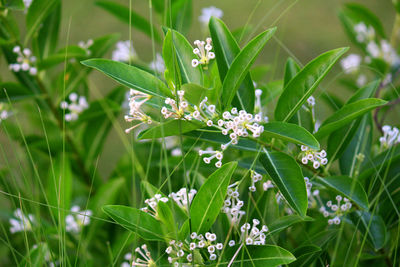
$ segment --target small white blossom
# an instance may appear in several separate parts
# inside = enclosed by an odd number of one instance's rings
[[[123,262],[121,266],[122,267],[141,266],[154,266],[155,262],[152,258],[151,255],[150,251],[148,249],[146,244],[144,244],[140,247],[136,247],[135,252],[141,257],[135,257],[130,253],[125,254],[124,259],[129,262]]]
[[[189,245],[189,249],[192,251],[196,249],[201,249],[206,250],[209,254],[209,259],[213,261],[214,260],[216,260],[219,253],[223,248],[223,244],[221,243],[216,243],[217,237],[215,233],[206,232],[204,236],[202,235],[198,235],[198,234],[194,232],[189,236],[191,237],[191,241]]]
[[[265,245],[266,235],[264,234],[268,231],[268,227],[265,225],[263,225],[260,230],[257,226],[260,224],[260,221],[256,219],[253,219],[253,224],[252,226],[248,223],[243,224],[240,229],[241,231],[241,242],[243,242],[247,245]]]
[[[125,132],[128,133],[137,127],[142,124],[150,124],[152,123],[152,119],[141,110],[141,106],[151,98],[152,97],[148,95],[139,91],[132,89],[130,89],[129,102],[129,114],[125,116],[125,120],[128,122],[136,121],[140,121],[140,123],[135,125],[130,128],[126,129]]]
[[[239,195],[237,183],[234,183],[228,187],[227,196],[224,202],[224,206],[222,207],[221,212],[226,213],[228,218],[230,222],[230,223],[236,226],[240,223],[241,218],[245,215],[245,211],[241,210],[242,206],[243,208],[244,203],[243,201],[239,199],[240,193]]]
[[[156,57],[149,65],[151,69],[161,74],[163,74],[165,70],[165,64],[163,59],[160,53],[158,53],[157,52]]]
[[[318,169],[321,165],[325,165],[328,163],[328,159],[326,157],[327,155],[324,149],[319,152],[310,148],[306,146],[302,145],[301,148],[301,152],[299,155],[303,164],[307,166],[308,162],[312,162],[314,169]]]
[[[363,74],[360,74],[357,79],[356,82],[357,86],[360,87],[364,87],[362,86],[366,85],[367,81],[367,76]]]
[[[251,174],[251,176],[250,174],[251,180],[251,187],[250,185],[249,189],[251,192],[255,192],[256,191],[256,187],[255,184],[260,181],[262,180],[262,175],[252,170],[251,171],[250,170]]]
[[[112,60],[117,61],[124,62],[128,62],[131,60],[135,59],[137,56],[136,52],[131,44],[129,40],[125,41],[120,41],[116,44],[116,48],[112,53]]]
[[[0,103],[0,123],[4,120],[5,120],[11,116],[12,114],[12,113],[9,109],[8,105],[4,103]]]
[[[256,89],[255,92],[255,102],[254,111],[255,117],[260,118],[260,121],[258,118],[257,121],[262,122],[268,122],[268,117],[265,115],[263,114],[265,113],[263,110],[261,103],[261,96],[263,92],[261,89]]]
[[[27,72],[34,77],[37,73],[37,69],[35,65],[36,61],[36,57],[31,55],[33,54],[32,53],[30,49],[26,48],[22,50],[20,46],[16,46],[13,48],[13,52],[18,55],[17,56],[17,62],[9,65],[10,70],[17,72],[22,71]]]
[[[172,117],[176,119],[184,118],[185,114],[188,110],[189,105],[187,101],[184,98],[184,93],[186,93],[182,90],[178,90],[180,91],[177,91],[179,101],[178,105],[175,100],[171,98],[166,98],[165,103],[171,107],[171,109],[169,109],[165,106],[162,107],[161,112],[161,113],[166,119]]]
[[[164,202],[164,203],[168,202],[168,198],[166,197],[164,197],[160,194],[155,194],[154,197],[147,199],[143,202],[148,206],[141,208],[142,211],[146,212],[155,217],[157,217],[157,206],[159,201]]]
[[[199,17],[199,21],[202,23],[204,27],[207,27],[208,23],[212,16],[213,16],[220,19],[223,15],[223,11],[220,9],[213,6],[208,7],[202,8],[202,12],[200,16]]]
[[[80,210],[79,206],[76,205],[71,207],[71,214],[68,214],[65,218],[66,227],[66,231],[69,232],[77,234],[78,233],[82,230],[83,226],[90,224],[90,216],[92,216],[92,211],[90,210]]]
[[[363,22],[360,22],[354,26],[354,30],[356,33],[356,38],[359,43],[365,43],[374,39],[375,37],[375,31],[373,27],[371,26],[366,27],[368,26]]]
[[[209,148],[206,150],[199,150],[199,156],[208,155],[208,157],[204,157],[203,160],[206,164],[210,164],[211,162],[214,158],[218,160],[217,161],[215,164],[216,167],[219,168],[222,166],[223,152],[224,151],[215,150],[211,150],[213,149]]]
[[[85,50],[87,55],[90,55],[91,53],[90,48],[93,44],[94,43],[92,39],[90,39],[85,42],[86,41],[80,41],[78,44],[78,46]]]
[[[269,191],[267,190],[274,187],[274,185],[273,185],[271,180],[267,180],[264,184],[263,182],[263,190],[265,191]]]
[[[379,140],[381,144],[381,148],[383,149],[387,149],[399,143],[400,143],[400,132],[398,128],[389,126],[390,125],[385,125],[382,127],[383,135],[383,136],[379,138]]]
[[[349,199],[346,198],[339,195],[337,195],[336,198],[336,204],[334,204],[331,200],[326,203],[326,207],[322,205],[319,211],[323,214],[324,217],[328,217],[332,218],[328,220],[328,224],[333,225],[331,224],[336,224],[336,225],[340,224],[341,220],[340,218],[344,215],[351,209],[352,205]],[[328,207],[329,209],[325,208]]]
[[[11,223],[10,232],[12,233],[28,231],[32,231],[32,225],[35,221],[35,219],[33,215],[32,214],[28,214],[28,216],[25,216],[22,211],[22,210],[18,208],[14,212],[14,218],[9,219],[10,225]]]
[[[193,59],[192,61],[192,65],[193,67],[197,67],[198,65],[202,65],[206,66],[209,63],[210,59],[214,59],[216,57],[215,56],[214,52],[211,52],[212,48],[211,42],[212,42],[211,38],[206,38],[206,42],[198,40],[197,40],[193,43],[198,47],[193,50],[193,53],[199,57],[199,59]]]
[[[169,197],[173,199],[182,209],[187,210],[188,210],[194,197],[197,192],[195,189],[191,189],[188,193],[186,188],[181,188],[180,190],[175,193],[173,191],[170,195],[169,193]]]
[[[24,5],[25,7],[25,11],[27,11],[32,3],[34,1],[32,0],[23,0]]]
[[[391,66],[397,65],[400,64],[400,58],[396,51],[387,40],[381,40],[380,45],[379,45],[374,41],[370,41],[367,45],[367,51],[372,58],[376,58],[380,59],[384,61]]]
[[[344,72],[348,74],[349,73],[357,72],[359,68],[360,64],[362,60],[361,56],[360,56],[356,54],[350,54],[350,55],[343,59],[342,59],[340,63],[342,68]]]
[[[89,107],[88,103],[85,97],[83,96],[79,96],[75,93],[71,93],[69,96],[70,104],[66,101],[62,101],[60,105],[61,109],[68,110],[69,112],[70,113],[65,113],[65,120],[68,121],[76,121],[81,113]]]

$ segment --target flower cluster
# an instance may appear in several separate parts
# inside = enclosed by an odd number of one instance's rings
[[[147,199],[143,202],[148,206],[141,208],[141,210],[150,214],[156,217],[157,217],[157,206],[159,201],[161,201],[165,203],[168,202],[168,198],[166,197],[164,197],[160,194],[155,194],[154,197]]]
[[[183,118],[187,110],[189,105],[187,101],[185,100],[184,99],[184,93],[186,93],[182,90],[178,90],[180,91],[177,91],[178,97],[179,98],[178,103],[173,99],[171,98],[166,98],[165,103],[166,104],[171,106],[172,111],[167,108],[168,107],[163,106],[161,110],[161,113],[166,119],[172,117],[178,119]]]
[[[80,210],[80,206],[74,205],[76,206],[72,206],[71,210],[71,214],[70,214],[65,217],[66,229],[67,232],[75,233],[79,233],[82,230],[83,226],[90,224],[90,216],[92,215],[92,211],[90,210]]]
[[[306,146],[302,145],[301,147],[301,151],[302,151],[299,156],[301,157],[301,160],[304,165],[307,165],[309,161],[313,163],[313,168],[318,169],[321,165],[325,165],[328,163],[328,159],[326,157],[327,155],[324,149],[319,152],[310,148]]]
[[[34,0],[23,0],[24,5],[26,10],[28,10],[33,1]]]
[[[20,46],[16,46],[13,48],[13,52],[18,55],[17,56],[17,63],[10,64],[9,66],[10,70],[14,71],[15,72],[24,71],[28,71],[30,75],[34,76],[35,75],[37,74],[37,68],[34,66],[36,61],[36,57],[32,55],[31,50],[27,48],[26,48],[22,50]]]
[[[220,9],[213,6],[208,7],[202,8],[202,11],[200,16],[199,17],[199,21],[204,25],[202,26],[207,27],[208,24],[211,17],[222,18],[223,15],[223,11]]]
[[[183,260],[188,262],[192,262],[193,258],[193,257],[192,253],[187,253],[183,243],[181,241],[171,240],[169,243],[169,245],[165,251],[169,256],[168,257],[168,261],[170,264],[174,264],[174,266],[180,266],[179,262]]]
[[[85,42],[86,41],[80,41],[78,44],[78,46],[85,50],[87,55],[90,55],[91,53],[90,49],[89,49],[93,44],[94,43],[92,39],[90,39]]]
[[[150,251],[148,249],[146,244],[144,244],[140,247],[135,248],[135,252],[139,254],[142,258],[138,257],[135,258],[131,253],[129,253],[125,254],[124,259],[129,262],[123,262],[121,266],[122,267],[141,266],[156,266],[154,260],[152,259]]]
[[[354,26],[354,30],[356,33],[356,38],[359,43],[365,43],[371,41],[375,39],[375,31],[373,27],[371,26],[367,26],[364,22],[360,22]]]
[[[381,144],[381,148],[385,149],[389,148],[398,143],[400,143],[400,132],[398,128],[389,126],[390,125],[386,125],[382,127],[382,130],[384,135],[383,136],[379,138],[379,140]]]
[[[61,102],[60,107],[65,110],[67,110],[70,112],[65,114],[65,120],[68,121],[76,121],[78,118],[80,113],[81,113],[89,107],[88,103],[85,97],[83,96],[79,96],[75,93],[71,93],[69,96],[70,103],[63,101]]]
[[[245,213],[246,212],[241,210],[242,206],[243,208],[244,202],[243,201],[239,199],[240,193],[239,195],[237,183],[234,183],[228,187],[227,196],[224,202],[224,205],[220,211],[228,215],[227,216],[231,224],[236,225],[234,226],[238,225],[241,219]],[[236,187],[233,189],[231,188]]]
[[[257,182],[262,180],[262,175],[252,170],[251,171],[250,170],[251,174],[251,176],[250,174],[251,180],[251,187],[250,185],[249,189],[251,192],[255,192],[256,190],[255,182],[256,184]]]
[[[163,59],[160,53],[158,53],[157,52],[156,57],[151,63],[150,61],[149,67],[153,70],[158,73],[163,74],[165,70],[165,64]]]
[[[135,125],[130,128],[126,129],[125,132],[128,133],[143,123],[150,124],[152,123],[152,119],[141,110],[141,106],[151,98],[152,97],[148,95],[139,91],[132,89],[130,89],[129,100],[129,114],[125,116],[125,120],[128,122],[136,121],[140,121],[140,123]]]
[[[329,217],[333,218],[328,220],[328,224],[335,224],[337,225],[341,223],[340,217],[342,217],[352,206],[350,200],[339,195],[337,195],[336,198],[337,204],[333,204],[331,200],[329,200],[326,204],[326,205],[330,210],[329,212],[325,206],[321,206],[320,211],[324,217]]]
[[[217,256],[219,250],[220,252],[223,248],[223,243],[217,243],[216,241],[217,237],[216,234],[207,232],[204,236],[202,234],[198,235],[195,231],[190,235],[191,241],[188,248],[192,251],[193,251],[197,248],[198,249],[206,249],[209,254],[209,259],[213,261],[217,259]]]
[[[267,181],[263,183],[263,190],[265,191],[269,191],[267,190],[274,187],[274,185],[273,185],[271,180],[267,180]]]
[[[304,182],[305,180],[307,194],[308,200],[308,207],[310,208],[317,204],[317,200],[314,198],[317,197],[319,201],[320,200],[319,195],[319,190],[313,190],[312,192],[312,183],[311,183],[309,178],[308,177],[304,177]],[[320,201],[321,203],[323,202],[321,201]]]
[[[28,216],[25,216],[22,211],[22,210],[18,208],[14,212],[14,218],[10,218],[9,222],[11,223],[10,232],[13,233],[27,231],[31,231],[32,229],[32,225],[35,221],[35,219],[33,215],[32,214],[28,214]]]
[[[175,193],[173,191],[170,195],[169,193],[169,197],[175,201],[178,205],[180,207],[185,210],[188,210],[194,197],[197,192],[195,189],[191,189],[188,193],[186,188],[181,188],[180,190]]]
[[[0,123],[4,120],[11,116],[11,111],[9,111],[8,107],[9,106],[4,103],[0,103]]]
[[[209,63],[210,59],[214,59],[216,57],[215,56],[214,52],[211,52],[212,48],[211,44],[212,40],[213,39],[207,37],[206,42],[198,40],[197,40],[193,43],[198,47],[193,50],[193,53],[199,57],[199,59],[193,59],[192,61],[192,65],[193,67],[197,67],[199,65],[205,65],[205,66]]]
[[[264,234],[268,231],[268,227],[264,224],[261,228],[261,230],[257,227],[260,223],[260,221],[256,219],[253,219],[253,224],[252,226],[248,223],[243,224],[240,229],[241,231],[241,242],[245,242],[246,245],[265,245],[266,235]]]
[[[268,122],[268,117],[264,115],[264,113],[263,109],[261,105],[261,96],[263,92],[261,89],[256,89],[255,92],[255,99],[254,112],[260,119],[261,117],[261,121],[266,122]]]
[[[346,74],[357,72],[361,63],[362,59],[361,56],[360,56],[356,54],[350,54],[350,55],[343,59],[342,59],[340,63],[343,70]]]
[[[136,52],[131,44],[129,40],[125,41],[120,41],[116,44],[116,48],[112,53],[112,60],[117,61],[124,62],[128,62],[136,58],[137,56]]]
[[[213,150],[210,147],[205,150],[199,150],[199,156],[208,155],[209,155],[208,157],[204,157],[203,160],[206,164],[208,164],[215,158],[217,159],[217,163],[216,161],[215,165],[218,169],[219,168],[222,166],[223,152],[224,151],[217,150]]]

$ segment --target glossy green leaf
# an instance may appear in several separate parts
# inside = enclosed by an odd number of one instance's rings
[[[213,42],[213,46],[215,53],[221,82],[223,82],[229,69],[237,55],[240,53],[240,48],[236,41],[234,37],[222,20],[213,17],[210,19],[209,26],[210,32]],[[234,106],[239,107],[250,112],[253,110],[254,104],[254,86],[249,73],[247,74],[244,79],[242,83],[239,87],[237,94],[240,98],[235,95],[232,101]]]
[[[308,202],[304,178],[300,167],[293,158],[281,152],[268,151],[264,148],[259,160],[282,194],[290,206],[303,217],[306,215]]]
[[[246,248],[242,248],[242,251],[238,255],[231,266],[235,267],[238,266],[267,267],[265,266],[272,267],[279,266],[291,263],[297,259],[288,251],[278,246],[270,245],[264,245],[262,246],[249,246]],[[227,266],[230,261],[224,261],[220,262],[218,266]],[[234,246],[228,250],[233,252],[237,250],[239,246]]]
[[[166,34],[164,45],[167,48],[163,48],[163,55],[166,62],[167,69],[172,73],[175,71],[170,69],[177,66],[178,66],[182,84],[191,83],[201,85],[203,84],[203,74],[201,66],[193,67],[192,64],[192,59],[197,56],[193,53],[193,48],[183,35],[178,32],[174,30],[169,29]],[[171,61],[171,60],[176,60],[176,66],[173,61],[170,64],[166,61]],[[170,54],[168,58],[166,54]],[[170,45],[167,45],[169,41]],[[174,59],[173,54],[176,58]],[[167,49],[165,52],[164,50]]]
[[[354,225],[358,226],[359,229],[364,235],[367,234],[368,239],[373,245],[376,250],[380,249],[385,245],[386,237],[387,233],[385,224],[382,218],[378,215],[372,215],[371,213],[364,211],[356,211],[350,214],[350,218]]]
[[[285,88],[290,81],[290,80],[295,77],[298,72],[300,71],[300,67],[292,58],[288,58],[288,60],[286,61],[284,77],[284,81],[283,85]]]
[[[377,107],[382,106],[388,102],[380,99],[370,98],[368,99],[364,99],[344,105],[344,106],[328,118],[322,123],[318,131],[315,135],[316,139],[320,139],[332,132],[344,126],[352,121],[358,117]]]
[[[103,211],[115,221],[123,227],[137,234],[146,240],[160,241],[164,241],[162,223],[156,219],[152,216],[145,212],[138,209],[133,208],[125,206],[117,205],[108,205],[103,207]]]
[[[306,65],[285,87],[278,101],[275,111],[275,118],[280,121],[287,121],[296,114],[296,113],[312,94],[316,89],[319,84],[336,62],[349,48],[341,48],[329,51],[319,56]]]
[[[210,89],[201,86],[196,84],[183,84],[181,88],[185,93],[185,99],[190,103],[195,105],[199,105],[199,103],[206,97],[210,98],[209,97],[213,92],[214,88]]]
[[[26,17],[26,22],[27,30],[25,38],[25,44],[32,37],[39,28],[41,24],[48,16],[53,9],[59,4],[60,4],[60,0],[37,0],[33,1],[28,10]]]
[[[152,30],[153,32],[155,41],[160,42],[161,40],[159,34],[155,31],[154,27],[152,28],[151,24],[148,20],[137,13],[128,7],[111,1],[106,1],[102,0],[96,2],[96,5],[102,8],[107,11],[113,15],[121,21],[133,26],[134,27],[145,34],[152,39]]]
[[[313,220],[312,218],[307,216],[303,218],[303,217],[296,215],[289,215],[287,216],[281,217],[276,220],[271,224],[269,225],[269,229],[268,234],[271,235],[278,233],[297,223],[314,221]]]
[[[296,261],[289,265],[292,266],[299,266],[303,267],[311,266],[311,265],[321,253],[321,248],[317,246],[310,244],[308,245],[304,245],[295,249],[293,253],[293,254],[296,258]]]
[[[224,202],[230,180],[231,177],[237,166],[237,162],[231,162],[224,165],[213,173],[208,178],[201,187],[193,200],[190,208],[191,222],[192,223],[191,228],[193,232],[204,233],[210,229],[219,214]]]
[[[241,105],[244,106],[244,98],[240,95],[238,91],[239,87],[244,80],[255,60],[258,55],[266,44],[268,40],[272,37],[276,30],[276,28],[272,28],[263,32],[250,41],[240,52],[235,58],[230,67],[225,77],[223,82],[222,93],[222,103],[224,107],[230,106],[233,99],[236,94]],[[246,92],[249,94],[255,92]]]
[[[145,139],[149,139],[180,135],[180,134],[192,131],[196,129],[200,128],[205,125],[198,122],[193,121],[179,120],[170,120],[166,122],[145,130],[141,132],[138,136],[139,140]]]
[[[68,60],[72,58],[83,59],[88,56],[86,50],[78,46],[70,46],[68,47],[63,49],[45,58],[39,62],[38,61],[38,66],[41,70],[49,68],[61,63],[63,63]]]
[[[262,138],[267,137],[277,138],[280,139],[297,144],[302,144],[314,149],[319,150],[320,147],[318,142],[312,134],[302,127],[295,124],[288,123],[282,122],[271,122],[264,125],[264,131],[261,136]]]
[[[163,82],[153,75],[149,73],[139,69],[133,66],[128,65],[124,63],[105,59],[90,59],[82,62],[81,63],[86,66],[96,69],[115,80],[121,84],[126,86],[151,95],[163,97],[164,95],[169,96],[173,96],[168,88]]]
[[[0,102],[6,102],[10,101],[8,100],[9,98],[11,102],[21,100],[38,96],[37,94],[33,93],[27,88],[23,85],[18,83],[8,82],[4,82],[6,83],[0,83]]]
[[[49,55],[54,53],[57,47],[59,31],[60,31],[61,11],[61,1],[53,10],[45,20],[40,28],[36,40],[32,43],[37,43],[39,54],[39,59],[42,59],[49,56]]]
[[[368,210],[368,205],[369,207],[367,195],[360,183],[358,181],[347,176],[331,176],[329,177],[321,178],[317,177],[316,180],[320,183],[334,190],[343,195],[354,202],[363,209]]]

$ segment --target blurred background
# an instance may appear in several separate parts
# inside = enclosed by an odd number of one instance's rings
[[[296,58],[298,62],[304,65],[313,58],[325,51],[336,48],[346,46],[352,47],[350,52],[357,52],[346,36],[337,15],[343,4],[356,2],[361,3],[372,11],[381,19],[387,34],[389,37],[395,15],[391,0],[287,0],[193,0],[193,19],[187,38],[190,42],[207,37],[207,32],[202,28],[198,19],[202,8],[212,6],[222,9],[224,13],[222,18],[232,32],[246,24],[252,26],[251,36],[244,36],[241,47],[250,39],[263,30],[273,26],[277,26],[276,38],[271,40],[260,55],[256,64],[270,64],[273,71],[268,72],[265,82],[271,81],[282,78],[285,62],[288,56]],[[63,9],[59,48],[112,33],[120,33],[120,40],[132,40],[134,48],[140,59],[145,62],[150,62],[153,56],[151,48],[153,44],[148,37],[134,28],[129,32],[129,26],[99,7],[91,0],[70,0],[62,2]],[[99,168],[106,178],[113,167],[120,157],[123,150],[123,143],[117,131],[112,131],[99,162]],[[90,77],[91,89],[98,93],[90,95],[104,95],[117,84],[98,72],[93,72]],[[321,86],[332,92],[338,92],[344,96],[352,94],[333,82],[341,76],[339,64],[331,72]],[[131,5],[133,10],[147,18],[151,17],[148,1],[144,0],[114,0],[116,2],[127,6]],[[3,80],[14,79],[7,69],[8,67],[2,59],[0,67]],[[0,139],[6,147],[10,147],[10,140],[0,133]],[[155,25],[160,25],[160,18],[154,11],[153,18]],[[24,15],[21,11],[18,17],[20,24],[24,25]],[[128,126],[121,117],[119,121],[122,130]],[[161,47],[155,44],[155,52],[161,52]],[[111,51],[105,56],[111,59]],[[161,34],[161,28],[154,29]],[[320,114],[322,119],[327,115]],[[320,112],[325,113],[322,106]]]

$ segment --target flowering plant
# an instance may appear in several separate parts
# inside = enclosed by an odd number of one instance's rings
[[[97,1],[96,5],[151,38],[153,60],[144,60],[133,39],[123,40],[115,33],[59,48],[61,0],[0,0],[0,42],[2,55],[15,79],[0,83],[0,124],[7,144],[1,145],[4,162],[1,169],[3,202],[12,208],[2,213],[2,254],[7,255],[6,264],[49,266],[67,265],[176,266],[336,266],[397,265],[400,259],[399,236],[400,222],[399,203],[400,130],[390,122],[397,118],[399,98],[396,80],[400,71],[399,39],[400,31],[400,8],[395,0],[396,19],[392,36],[389,40],[378,17],[360,4],[346,4],[338,15],[354,48],[347,56],[348,47],[333,49],[323,53],[303,65],[292,57],[286,58],[284,66],[273,66],[282,75],[267,82],[263,77],[268,66],[260,57],[273,40],[283,46],[278,37],[279,27],[253,31],[248,25],[234,32],[222,19],[225,12],[215,7],[205,7],[199,17],[200,30],[192,40],[189,33],[193,1],[149,1],[150,20],[128,7],[111,1]],[[94,85],[93,77],[119,84],[105,95]],[[16,23],[20,15],[26,17],[26,35],[22,39]],[[332,69],[336,72],[340,85],[324,84]]]

